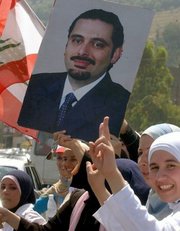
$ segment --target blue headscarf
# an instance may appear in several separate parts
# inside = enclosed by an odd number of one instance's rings
[[[133,190],[134,192],[138,197],[143,205],[145,205],[148,197],[150,188],[146,183],[142,175],[136,162],[133,161],[129,159],[117,158],[119,159],[116,159],[117,166],[124,178],[129,184]]]
[[[144,134],[148,135],[154,139],[154,140],[163,135],[168,133],[175,132],[179,131],[180,133],[180,127],[177,126],[172,124],[166,123],[163,123],[159,124],[153,125],[147,128],[141,135],[145,135]]]
[[[15,212],[19,207],[25,204],[30,203],[34,204],[35,202],[35,195],[34,191],[33,184],[29,175],[23,171],[19,170],[13,170],[4,175],[1,181],[6,178],[9,178],[13,180],[14,177],[17,181],[14,181],[19,189],[20,186],[20,194],[21,192],[20,200],[18,204],[15,208],[11,209],[11,211]],[[13,176],[13,178],[10,177]],[[16,184],[18,183],[19,185]]]

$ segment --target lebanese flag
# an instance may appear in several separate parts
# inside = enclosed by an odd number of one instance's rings
[[[35,130],[22,127],[17,124],[17,121],[24,97],[29,79],[33,70],[39,49],[45,29],[43,25],[29,6],[24,0],[0,0],[0,120],[9,126],[14,128],[23,133],[34,138],[37,138],[37,131]]]

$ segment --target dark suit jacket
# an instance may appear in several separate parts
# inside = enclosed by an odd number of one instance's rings
[[[63,125],[58,128],[56,124],[59,105],[61,98],[67,73],[40,73],[32,76],[29,83],[20,114],[18,121],[18,124],[22,126],[52,133],[61,130],[65,129],[69,135],[73,137],[83,139],[87,141],[94,141],[98,136],[98,131],[99,125],[103,120],[104,116],[110,116],[110,132],[117,136],[125,113],[126,107],[130,94],[130,93],[119,84],[112,82],[109,73],[92,89],[82,98],[75,105],[68,113],[65,118]]]

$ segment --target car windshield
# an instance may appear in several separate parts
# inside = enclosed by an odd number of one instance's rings
[[[18,169],[16,167],[8,166],[0,166],[0,181],[4,175],[13,170]]]

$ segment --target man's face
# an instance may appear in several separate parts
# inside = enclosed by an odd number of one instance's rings
[[[65,63],[67,70],[71,77],[77,80],[89,80],[92,82],[99,78],[103,73],[105,73],[110,63],[115,63],[119,59],[118,52],[114,52],[114,54],[112,54],[113,45],[112,40],[112,36],[113,26],[99,20],[81,19],[76,22],[75,26],[70,35],[66,46],[65,53]],[[116,49],[119,51],[120,48]]]

